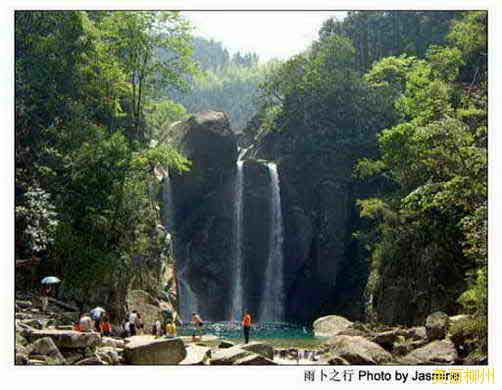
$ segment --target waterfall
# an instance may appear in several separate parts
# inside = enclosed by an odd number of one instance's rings
[[[180,315],[182,319],[185,323],[190,322],[192,313],[194,312],[198,312],[198,303],[196,297],[191,288],[189,284],[184,277],[184,272],[180,272],[177,277],[178,282],[179,298],[179,307]]]
[[[168,169],[166,169],[162,182],[163,186],[162,191],[162,198],[163,206],[161,214],[162,223],[165,228],[167,232],[172,233],[174,229],[174,209],[172,188],[170,180],[169,173]]]
[[[284,321],[283,262],[283,226],[281,205],[279,177],[276,164],[272,163],[267,164],[271,181],[271,221],[269,241],[269,257],[265,275],[264,292],[262,297],[259,317],[260,321]]]
[[[232,304],[230,316],[229,320],[237,320],[241,317],[243,309],[242,271],[242,246],[243,206],[243,186],[244,182],[243,171],[243,162],[239,158],[244,154],[240,153],[237,165],[236,177],[234,187],[234,205],[233,238],[233,252],[232,256],[233,266],[233,280],[234,282],[232,294]]]
[[[183,321],[190,321],[192,312],[196,312],[198,304],[197,299],[188,282],[185,275],[188,268],[189,256],[187,256],[185,264],[183,268],[177,272],[175,276],[178,284],[178,303],[180,315]],[[171,238],[174,230],[175,222],[175,209],[174,209],[172,188],[168,170],[166,170],[162,184],[163,184],[162,195],[163,206],[161,215],[163,225]],[[172,238],[169,243],[170,247],[170,254],[172,258]]]

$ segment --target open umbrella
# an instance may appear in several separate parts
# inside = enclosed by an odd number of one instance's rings
[[[41,281],[42,284],[56,284],[61,282],[62,281],[58,278],[54,276],[47,276],[49,277],[44,277]]]
[[[91,316],[94,318],[99,318],[101,315],[102,314],[106,312],[106,310],[104,308],[100,307],[96,307],[91,310],[90,311]]]

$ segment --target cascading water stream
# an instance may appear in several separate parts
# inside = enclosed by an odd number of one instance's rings
[[[198,304],[197,299],[188,282],[185,276],[188,266],[188,262],[187,260],[183,268],[179,270],[175,276],[178,284],[178,299],[180,315],[183,321],[190,321],[192,312],[196,312]],[[174,209],[172,188],[168,171],[166,170],[163,180],[163,190],[162,192],[163,208],[161,215],[163,224],[170,237],[174,229],[175,223],[174,217],[175,215]],[[190,259],[188,255],[186,259]],[[172,240],[169,244],[172,245]]]
[[[259,321],[272,321],[276,322],[284,320],[284,299],[283,276],[283,225],[281,203],[279,177],[276,164],[268,162],[267,166],[269,171],[271,182],[271,222],[269,244],[269,256],[265,276],[264,291],[261,302],[259,317]]]
[[[243,156],[242,150],[236,165],[237,165],[236,177],[234,186],[234,196],[233,249],[233,281],[232,302],[231,311],[229,317],[230,320],[238,320],[242,315],[243,308],[242,269],[242,246],[243,220],[243,187],[244,183],[243,166],[243,161],[239,159]]]
[[[191,319],[191,314],[194,312],[198,312],[198,303],[196,297],[191,288],[189,284],[186,280],[184,276],[187,267],[185,266],[182,272],[178,272],[177,278],[179,285],[178,284],[179,296],[179,302],[180,316],[184,322],[189,322]]]

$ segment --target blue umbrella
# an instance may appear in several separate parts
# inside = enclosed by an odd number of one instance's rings
[[[54,276],[49,276],[44,278],[43,278],[41,282],[43,284],[56,284],[61,282],[62,281],[58,278]]]

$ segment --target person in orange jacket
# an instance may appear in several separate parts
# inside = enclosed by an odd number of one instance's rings
[[[251,324],[251,316],[248,310],[246,310],[245,313],[242,323],[244,336],[245,337],[245,341],[246,345],[249,341],[249,339]]]
[[[103,336],[111,336],[112,331],[112,327],[111,323],[110,323],[107,315],[105,314],[100,322],[100,331]]]

